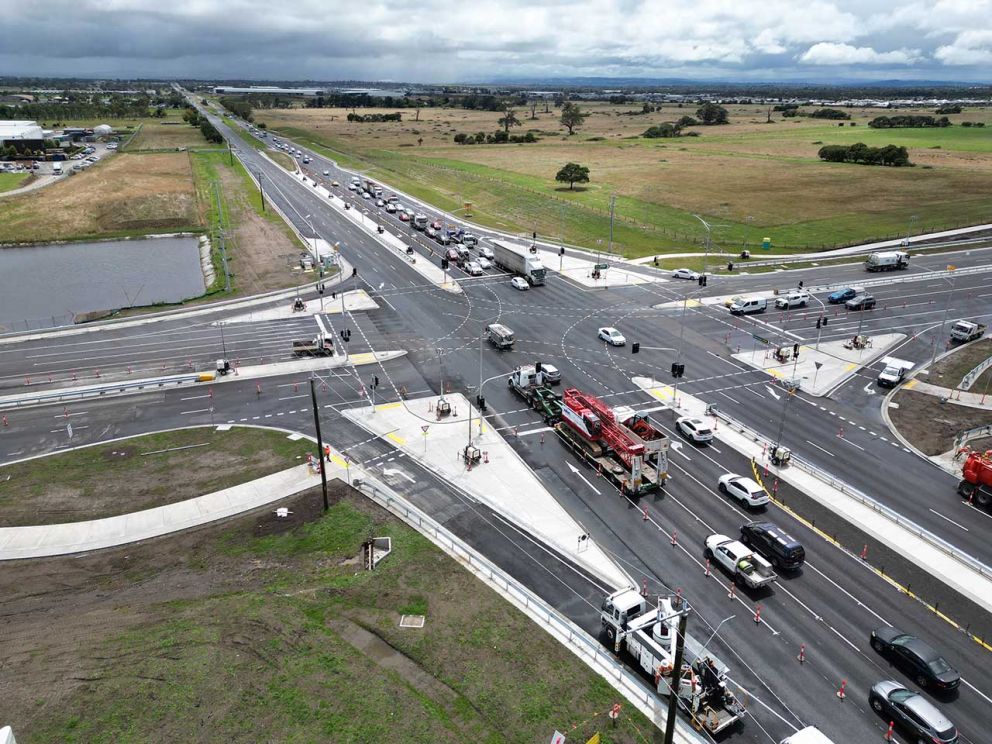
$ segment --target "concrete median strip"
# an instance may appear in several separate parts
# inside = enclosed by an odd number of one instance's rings
[[[759,435],[737,423],[733,425],[721,422],[715,436],[747,457],[762,464],[773,476],[803,492],[880,543],[884,544],[984,609],[992,613],[992,574],[977,568],[965,558],[952,555],[906,520],[896,520],[832,483],[797,465],[779,468],[767,461],[765,443]],[[643,377],[634,377],[633,382],[652,396],[668,403],[672,403],[672,387]],[[706,403],[698,398],[680,392],[675,407],[681,415],[706,416]]]
[[[634,583],[602,549],[586,536],[586,531],[555,499],[533,472],[499,433],[485,423],[480,427],[479,413],[459,393],[445,396],[452,409],[451,416],[438,420],[434,407],[439,398],[433,397],[408,400],[401,406],[393,403],[377,407],[373,413],[371,406],[347,409],[342,414],[370,432],[392,442],[411,458],[516,524],[536,535],[613,587],[628,586]],[[468,467],[462,457],[470,429],[473,443],[483,454],[480,463]]]

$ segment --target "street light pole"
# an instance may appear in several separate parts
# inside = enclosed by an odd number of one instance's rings
[[[261,169],[257,169],[256,173],[260,196],[261,204],[262,211],[265,212],[266,210],[264,193],[262,185],[262,173]]]
[[[610,225],[609,238],[608,253],[612,254],[613,250],[614,219],[615,215],[615,210],[616,194],[611,194],[610,199]]]
[[[664,740],[664,744],[673,744],[678,700],[681,683],[682,666],[684,654],[685,637],[687,622],[687,613],[684,609],[680,614],[676,641],[675,656],[671,674],[671,687],[669,697]]]
[[[941,323],[934,338],[932,356],[930,362],[929,368],[931,372],[936,359],[938,342],[943,334],[943,329],[946,324],[951,298],[954,288],[954,272],[956,267],[948,264],[947,269],[951,276],[947,297]]]
[[[753,220],[753,216],[749,215],[745,217],[745,229],[743,251],[747,251],[748,246],[749,226]]]
[[[310,381],[310,388],[316,436],[318,447],[318,462],[320,465],[320,470],[322,486],[323,504],[323,510],[328,512],[329,504],[327,491],[326,464],[324,454],[324,447],[320,428],[319,411],[316,398],[315,377],[311,374]]]

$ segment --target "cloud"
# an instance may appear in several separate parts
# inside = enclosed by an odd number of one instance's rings
[[[798,57],[800,63],[812,65],[910,65],[920,60],[921,56],[919,50],[901,49],[885,52],[879,52],[871,47],[857,47],[843,43],[820,42],[814,45]]]
[[[0,69],[15,74],[271,79],[450,81],[517,76],[595,75],[814,79],[838,72],[855,77],[886,65],[907,76],[960,75],[986,77],[991,44],[982,32],[992,14],[992,0],[879,0],[666,0],[513,0],[281,0],[180,0],[168,4],[157,0],[0,0],[0,25],[4,30]]]

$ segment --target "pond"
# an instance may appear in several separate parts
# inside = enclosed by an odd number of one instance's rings
[[[0,248],[0,333],[72,324],[77,314],[119,309],[165,302],[176,302],[202,295],[206,289],[200,262],[199,243],[197,237],[162,237],[145,239]]]

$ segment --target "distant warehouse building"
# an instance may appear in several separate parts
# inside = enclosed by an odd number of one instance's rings
[[[214,93],[218,95],[235,95],[268,94],[307,97],[313,97],[323,95],[327,92],[323,89],[287,88],[264,86],[238,87],[224,86],[218,86],[214,88]]]
[[[39,149],[44,147],[44,129],[34,121],[0,120],[0,147],[11,146],[15,147],[19,150],[32,149]]]

